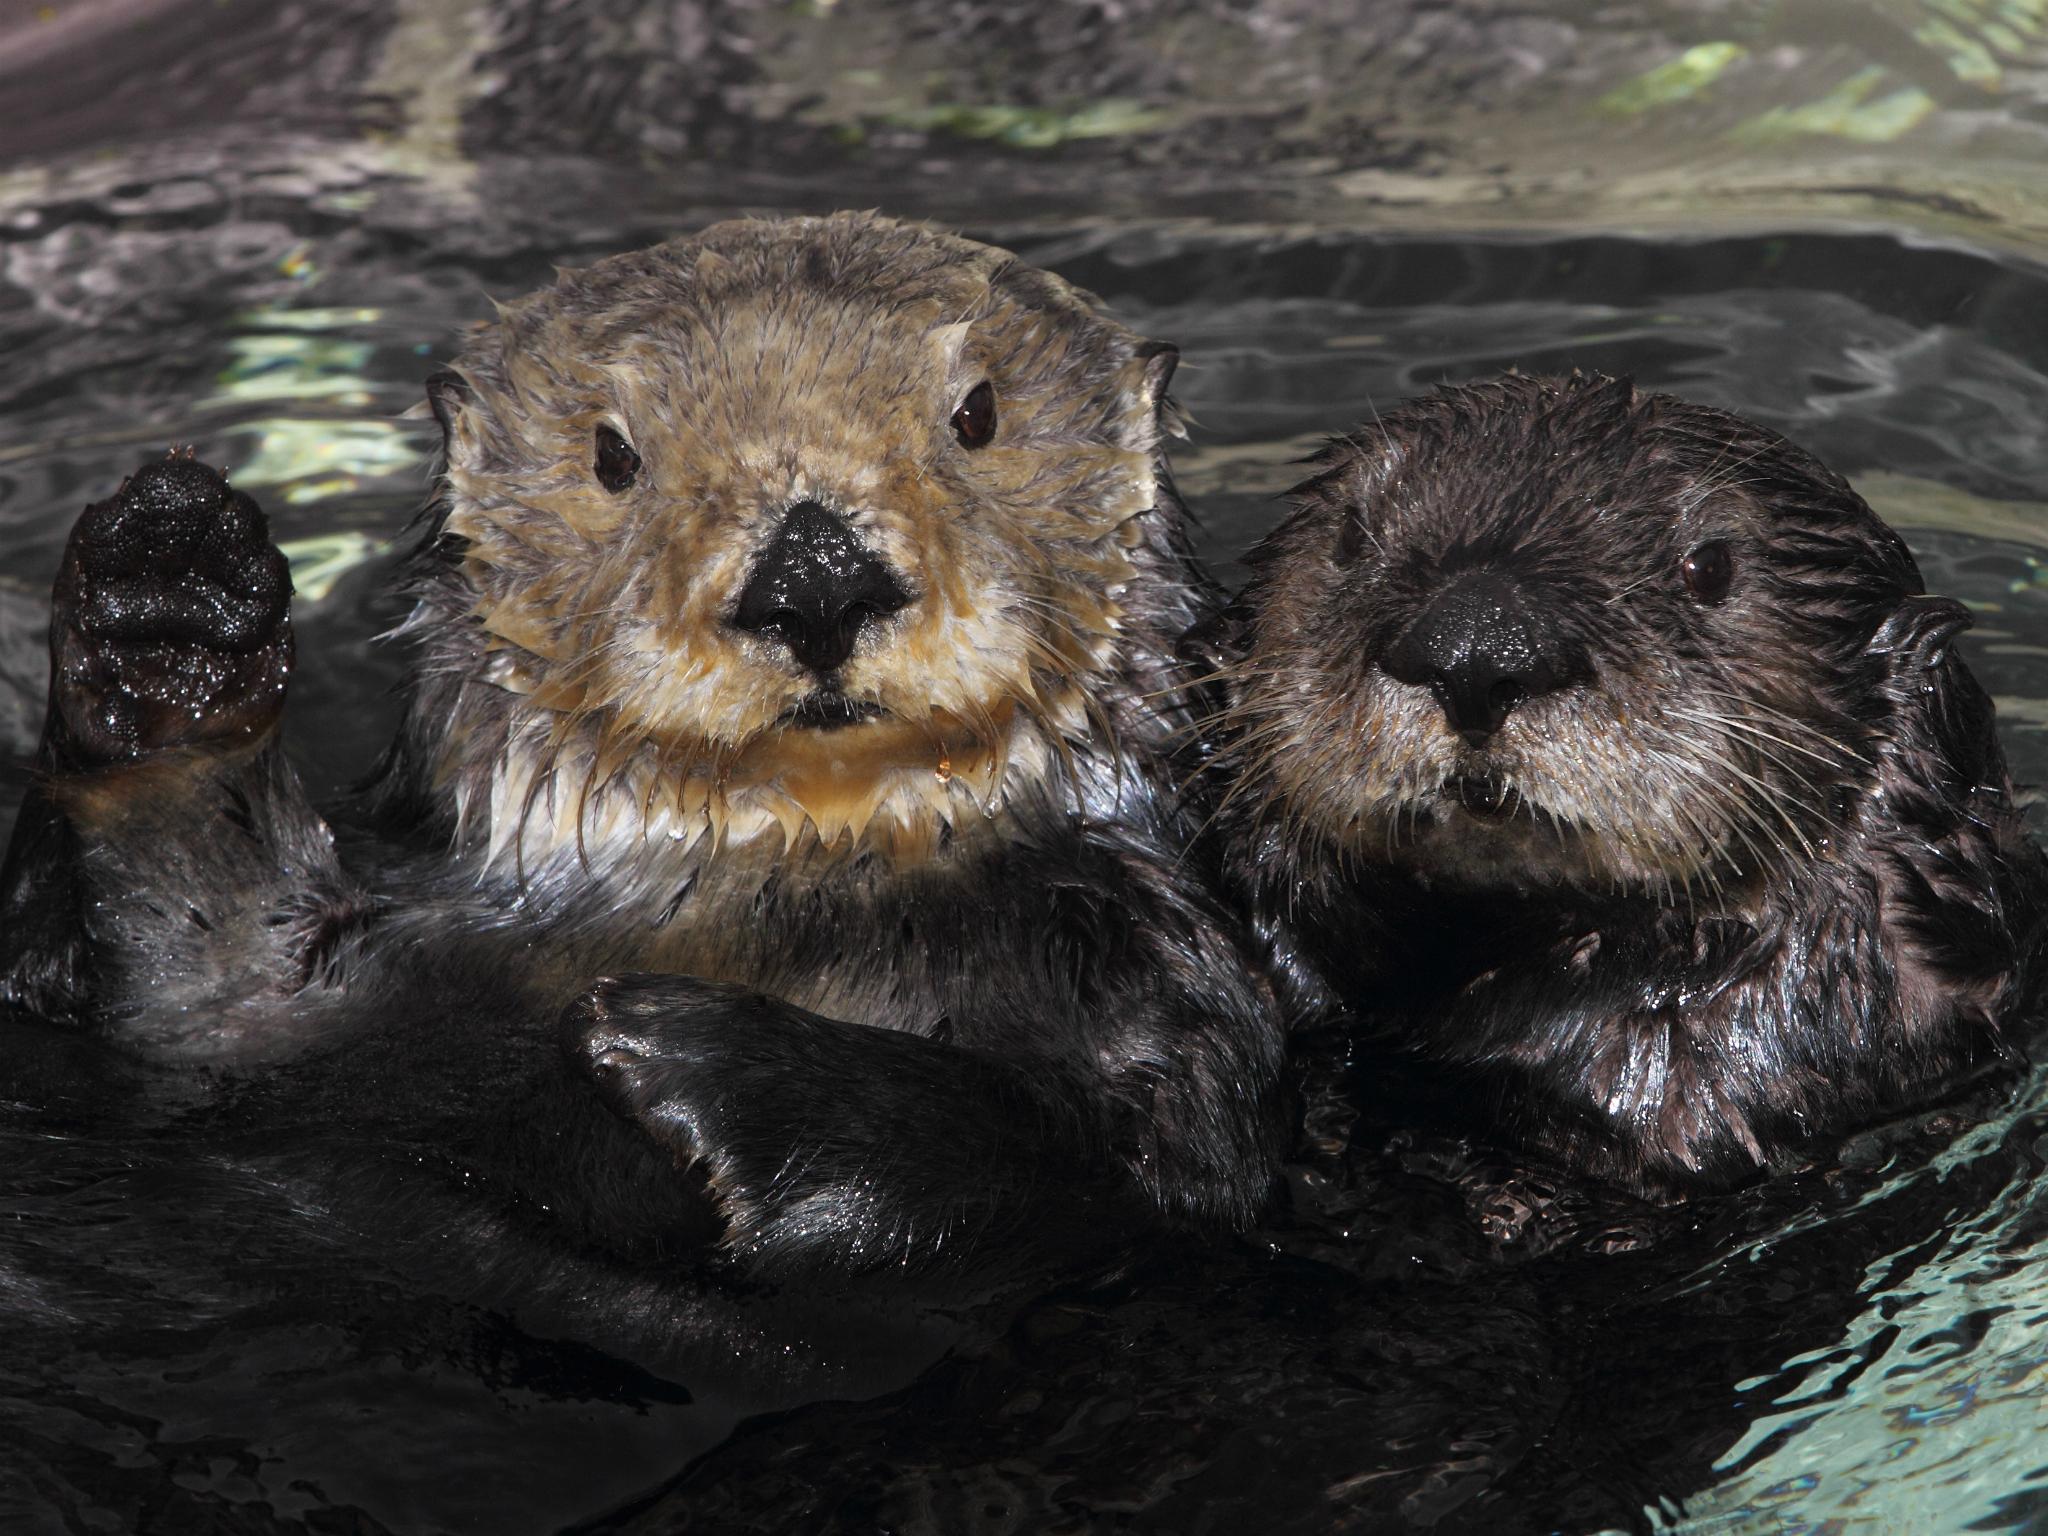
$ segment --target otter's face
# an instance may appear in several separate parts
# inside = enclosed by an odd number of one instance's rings
[[[1872,633],[1921,582],[1901,541],[1833,474],[1781,438],[1732,416],[1608,380],[1508,378],[1414,403],[1326,451],[1323,473],[1296,492],[1299,510],[1256,555],[1230,720],[1242,795],[1304,855],[1397,866],[1433,882],[1492,889],[1646,890],[1662,896],[1749,879],[1815,847],[1864,783],[1882,659],[1869,654]]]
[[[449,731],[451,754],[488,754],[493,841],[558,842],[616,831],[644,839],[812,834],[826,847],[877,827],[927,842],[939,826],[1054,773],[1118,671],[1125,589],[1137,574],[1138,520],[1156,501],[1159,420],[1172,349],[1142,343],[1057,280],[974,243],[866,216],[736,224],[564,275],[554,287],[508,308],[463,357],[436,401],[447,425],[447,529],[481,632],[479,717]]]

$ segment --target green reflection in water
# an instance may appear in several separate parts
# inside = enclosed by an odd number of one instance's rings
[[[1823,135],[1866,143],[1889,143],[1911,130],[1937,110],[1934,100],[1918,87],[1907,87],[1873,96],[1890,74],[1880,66],[1869,66],[1855,73],[1820,99],[1800,106],[1772,108],[1734,129],[1731,138],[1751,146],[1778,142],[1804,135]]]
[[[270,309],[245,312],[237,318],[238,327],[247,331],[340,331],[373,324],[382,319],[385,311],[372,307],[330,307],[326,308]]]
[[[1913,29],[1914,39],[1940,55],[1957,78],[1988,91],[2002,90],[2006,84],[2006,67],[2010,62],[2028,68],[2027,56],[2048,28],[2048,5],[2041,0],[1932,0],[1929,9],[1936,12]]]
[[[1776,1391],[1774,1400],[1718,1463],[1731,1475],[1687,1503],[1687,1517],[1674,1528],[1690,1536],[1755,1531],[1895,1532],[2038,1529],[2003,1516],[2004,1497],[2038,1479],[2048,1408],[2040,1389],[2048,1363],[2048,1313],[2042,1309],[2039,1277],[2048,1254],[2039,1221],[2027,1219],[2035,1182],[2023,1174],[1985,1209],[1961,1215],[1932,1256],[1889,1254],[1871,1264],[1862,1290],[1869,1303],[1837,1340],[1792,1359],[1773,1375],[1742,1384],[1744,1392]],[[1965,1132],[1924,1171],[1905,1178],[1943,1180],[1967,1162],[1994,1153],[2022,1116],[2039,1115],[2048,1099],[2048,1076],[2036,1071],[2009,1113]],[[1796,1514],[1772,1507],[1790,1479],[1804,1480]],[[2001,715],[2040,708],[2029,701],[2000,699]],[[1761,1446],[1782,1435],[1786,1442],[1760,1462],[1751,1460]],[[1982,1333],[1973,1340],[1958,1331],[1958,1319],[1970,1319]]]
[[[336,582],[351,569],[368,561],[388,548],[388,541],[378,541],[358,532],[347,531],[280,543],[279,548],[289,563],[296,604],[318,603],[328,596]]]
[[[1596,110],[1614,115],[1631,116],[1661,106],[1690,99],[1711,85],[1730,65],[1747,56],[1747,48],[1732,42],[1709,42],[1690,47],[1676,57],[1605,93],[1595,104]]]
[[[219,393],[206,403],[212,405],[253,400],[319,398],[350,404],[369,404],[372,396],[364,377],[373,349],[364,342],[306,335],[257,334],[228,337],[227,345],[235,360],[218,376]]]
[[[1167,114],[1130,99],[1106,98],[1067,109],[1005,105],[975,105],[953,104],[904,109],[882,114],[884,123],[926,132],[941,131],[972,139],[991,140],[1021,148],[1046,148],[1074,140],[1122,136],[1146,131],[1167,122]]]
[[[247,486],[282,486],[285,501],[303,503],[359,489],[361,479],[399,475],[414,470],[425,458],[414,439],[386,421],[282,418],[248,423],[248,429],[258,434],[255,451],[233,469],[236,483]]]

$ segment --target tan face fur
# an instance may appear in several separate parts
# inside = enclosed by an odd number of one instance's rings
[[[1105,318],[1065,285],[989,247],[869,216],[738,223],[563,275],[554,287],[506,307],[454,364],[459,380],[441,407],[447,431],[446,532],[459,537],[458,574],[482,640],[439,744],[435,776],[453,789],[459,823],[498,860],[532,863],[569,849],[748,844],[916,855],[1049,781],[1099,727],[1097,700],[1118,686],[1127,588],[1138,575],[1139,518],[1155,505],[1161,388],[1171,359]],[[792,722],[790,712],[820,685],[782,643],[731,622],[751,569],[793,505],[810,501],[843,518],[911,600],[865,625],[835,680],[841,696],[878,714],[831,730]],[[640,458],[630,486],[608,491],[593,468],[599,428],[615,430]],[[998,419],[985,445],[963,444],[952,418],[980,382],[992,384]]]

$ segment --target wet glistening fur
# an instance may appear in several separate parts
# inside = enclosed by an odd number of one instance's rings
[[[1926,1099],[1982,1067],[2010,1058],[2038,1000],[2045,872],[2016,805],[1987,698],[1951,646],[1968,612],[1925,591],[1908,549],[1839,477],[1783,438],[1730,414],[1598,376],[1448,386],[1330,444],[1254,563],[1238,604],[1195,638],[1228,688],[1208,780],[1236,873],[1307,1016],[1348,1006],[1382,1062],[1455,1123],[1655,1196],[1739,1180],[1817,1136]]]
[[[990,247],[869,215],[736,223],[567,274],[478,329],[429,390],[447,456],[402,575],[414,665],[404,725],[369,813],[355,822],[310,807],[274,734],[292,650],[281,568],[254,504],[189,459],[149,466],[79,521],[59,583],[50,728],[0,892],[12,913],[0,969],[10,999],[226,1085],[219,1124],[272,1130],[294,1177],[396,1229],[497,1222],[490,1243],[661,1264],[716,1248],[754,1273],[968,1268],[1156,1227],[1241,1227],[1262,1203],[1279,1136],[1279,1016],[1234,916],[1192,856],[1171,758],[1193,715],[1173,643],[1209,600],[1162,457],[1173,349],[1138,338],[1062,282]]]

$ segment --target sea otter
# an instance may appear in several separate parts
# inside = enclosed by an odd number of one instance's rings
[[[736,222],[572,272],[483,325],[427,388],[446,454],[403,577],[414,662],[402,730],[359,826],[312,809],[276,739],[292,654],[287,575],[254,502],[188,455],[145,467],[78,521],[56,587],[51,698],[38,781],[1,881],[0,987],[17,1006],[88,1022],[125,1048],[233,1083],[234,1125],[305,1125],[333,1163],[426,1161],[631,1256],[683,1253],[708,1230],[751,1272],[961,1265],[1087,1232],[1243,1226],[1260,1206],[1276,1151],[1280,1015],[1235,918],[1190,856],[1170,759],[1192,715],[1175,641],[1207,600],[1161,451],[1174,349],[1138,338],[1065,283],[989,246],[874,216]]]
[[[1970,617],[1958,602],[1927,595],[1908,548],[1836,474],[1778,435],[1732,415],[1601,376],[1449,386],[1329,444],[1292,497],[1293,513],[1257,548],[1242,597],[1190,642],[1219,667],[1229,698],[1211,725],[1217,822],[1303,1013],[1349,1005],[1383,1069],[1466,1126],[1655,1198],[1740,1180],[1809,1139],[1927,1097],[2017,1048],[2016,1028],[2037,999],[2048,870],[2023,829],[1986,696],[1951,647]]]

